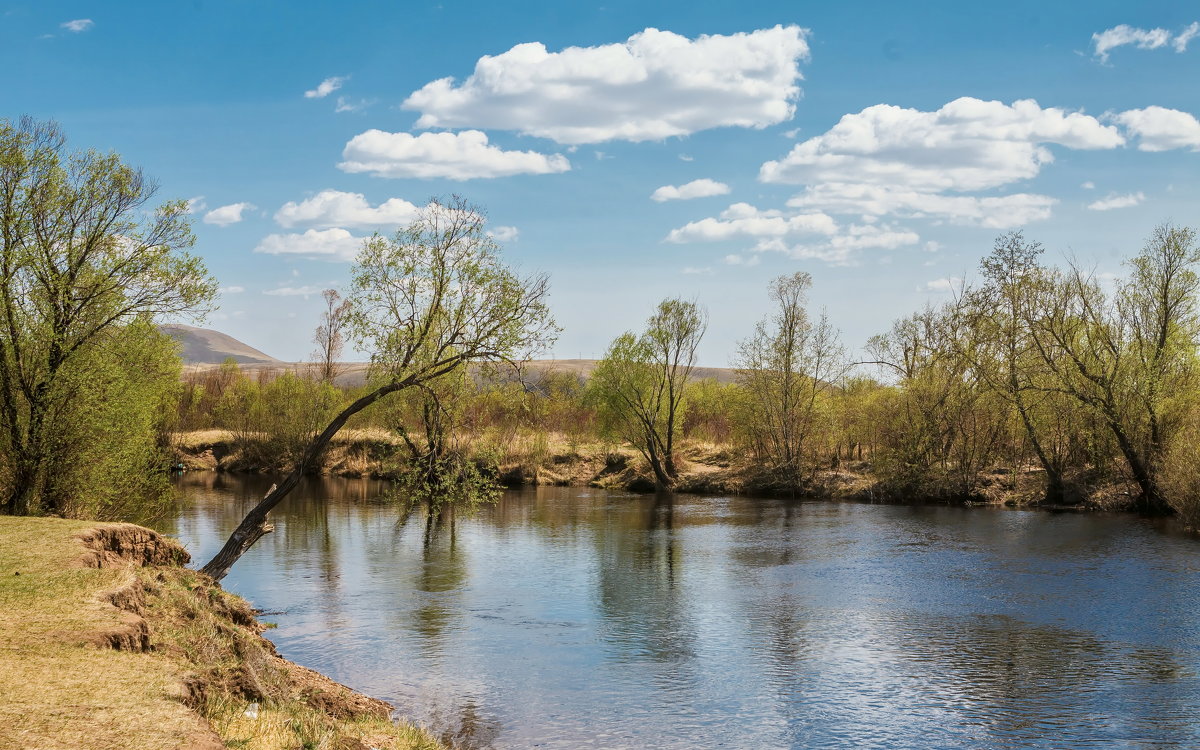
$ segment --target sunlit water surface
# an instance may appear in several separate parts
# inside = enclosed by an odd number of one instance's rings
[[[990,748],[1200,748],[1200,542],[1158,524],[1133,517],[688,496],[632,496],[573,487],[508,492],[498,504],[429,529],[421,516],[399,524],[394,508],[377,500],[385,485],[365,480],[324,479],[308,481],[273,515],[276,530],[244,556],[225,581],[279,625],[267,633],[285,656],[398,706],[401,714],[471,748]],[[172,529],[202,563],[267,489],[267,479],[195,473],[180,480],[181,509]]]

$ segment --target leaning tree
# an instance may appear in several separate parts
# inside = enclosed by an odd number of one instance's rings
[[[552,343],[558,331],[547,309],[548,283],[546,275],[520,276],[501,262],[498,245],[485,233],[485,218],[481,211],[457,197],[445,201],[433,200],[413,222],[390,239],[377,235],[366,241],[356,260],[349,298],[348,329],[358,350],[371,353],[371,382],[380,384],[337,414],[321,432],[315,435],[287,475],[246,515],[219,552],[201,569],[216,580],[222,579],[233,565],[258,539],[273,530],[267,515],[285,499],[350,417],[393,393],[424,385],[472,362],[512,361],[528,356]]]

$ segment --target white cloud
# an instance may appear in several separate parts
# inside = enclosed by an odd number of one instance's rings
[[[726,184],[706,178],[701,178],[679,186],[667,185],[660,187],[651,195],[651,199],[660,202],[671,200],[683,200],[728,194],[731,188]]]
[[[1177,53],[1181,53],[1185,52],[1189,43],[1198,36],[1200,36],[1200,20],[1191,24],[1172,40],[1172,45]]]
[[[1148,30],[1130,26],[1125,23],[1092,35],[1094,54],[1102,62],[1107,62],[1110,50],[1119,46],[1134,45],[1140,49],[1155,49],[1166,45],[1170,40],[1170,33],[1166,29],[1158,28]]]
[[[189,214],[195,214],[207,209],[207,204],[204,196],[196,196],[187,200],[186,203],[185,213]]]
[[[241,222],[244,218],[243,213],[248,210],[253,210],[257,207],[248,202],[240,202],[219,207],[205,214],[203,218],[203,223],[214,224],[223,227]]]
[[[512,242],[517,240],[519,236],[519,232],[518,228],[510,226],[497,226],[486,233],[499,242]]]
[[[1081,188],[1087,190],[1092,190],[1096,187],[1094,182],[1090,181],[1086,181],[1081,184]]]
[[[788,201],[789,207],[815,209],[837,214],[857,214],[868,219],[889,216],[943,220],[956,224],[981,226],[991,228],[1010,228],[1048,218],[1057,199],[1043,195],[1021,193],[995,197],[980,197],[922,192],[903,188],[868,184],[826,183],[812,186]]]
[[[674,243],[708,242],[744,239],[754,242],[747,250],[752,253],[777,252],[793,258],[816,259],[835,264],[849,264],[859,251],[869,249],[894,249],[915,244],[921,239],[915,232],[885,225],[871,224],[853,224],[840,227],[833,218],[822,212],[787,213],[776,210],[761,210],[744,202],[732,205],[717,217],[711,217],[692,222],[671,231],[664,240]],[[746,264],[745,255],[727,255],[725,259],[728,264]]]
[[[719,215],[719,219],[711,217],[688,223],[682,227],[670,231],[665,241],[676,243],[721,241],[738,238],[773,239],[815,234],[829,236],[836,234],[838,230],[836,222],[829,216],[820,212],[796,214],[789,216],[775,210],[764,211],[745,203],[735,203]]]
[[[499,177],[520,174],[542,174],[564,172],[570,169],[570,162],[560,154],[547,155],[531,151],[505,151],[489,143],[487,135],[477,129],[454,133],[423,133],[417,136],[406,133],[393,133],[372,129],[353,137],[345,147],[343,154],[344,161],[337,166],[344,171],[354,173],[368,172],[375,176],[401,178],[434,178],[441,177],[457,180]]]
[[[935,293],[948,293],[961,291],[963,284],[963,279],[956,277],[946,277],[929,281],[925,283],[921,290],[926,292]]]
[[[222,286],[218,288],[218,293],[223,295],[244,293],[245,289],[244,287],[236,285],[232,285],[230,286]]]
[[[409,96],[402,107],[421,112],[417,128],[486,128],[512,130],[569,144],[658,140],[722,126],[763,128],[792,118],[799,94],[799,62],[809,59],[808,32],[796,26],[777,27],[729,35],[702,35],[693,40],[671,32],[648,28],[623,42],[592,47],[571,47],[551,53],[539,42],[520,44],[499,55],[479,58],[471,75],[458,86],[452,77],[432,81]]]
[[[1111,194],[1105,198],[1090,203],[1087,208],[1094,211],[1105,211],[1135,206],[1141,203],[1145,200],[1145,194],[1140,192],[1123,195]]]
[[[274,218],[277,223],[286,228],[303,225],[321,228],[346,227],[385,227],[394,228],[407,225],[415,218],[419,210],[417,206],[399,198],[392,198],[373,208],[362,194],[329,190],[323,190],[315,195],[300,202],[287,202],[275,213]]]
[[[1130,110],[1111,116],[1111,119],[1125,127],[1130,133],[1139,139],[1138,149],[1151,152],[1182,148],[1200,149],[1200,121],[1189,113],[1157,106],[1150,106],[1145,108]]]
[[[336,261],[349,261],[354,259],[362,245],[363,239],[352,236],[350,232],[341,228],[332,228],[323,230],[310,229],[301,234],[271,234],[263,238],[255,248],[253,252],[274,255],[287,255],[313,259]]]
[[[304,98],[323,98],[341,88],[348,79],[349,81],[349,76],[335,76],[324,79],[316,88],[304,92]]]
[[[1194,22],[1173,37],[1170,31],[1162,28],[1144,29],[1123,24],[1092,35],[1093,47],[1093,55],[1103,63],[1108,63],[1110,50],[1122,46],[1133,45],[1139,49],[1159,49],[1169,44],[1179,53],[1185,52],[1188,45],[1200,32],[1200,22]]]
[[[297,287],[282,287],[271,290],[264,290],[262,294],[274,296],[302,296],[307,297],[319,294],[325,291],[323,287],[308,285]]]
[[[339,96],[336,101],[335,112],[337,113],[361,111],[374,103],[374,100],[362,99],[355,102],[343,96]]]
[[[745,256],[738,254],[729,254],[724,257],[725,263],[729,265],[740,265],[750,267],[758,265],[760,261],[760,256],[756,255]]]
[[[879,104],[845,116],[828,132],[799,143],[782,160],[765,162],[760,169],[760,181],[791,183],[855,182],[909,188],[926,192],[947,190],[970,191],[992,188],[1036,176],[1043,165],[1053,161],[1053,154],[1042,144],[1056,144],[1074,149],[1111,149],[1125,142],[1115,127],[1101,124],[1095,117],[1056,108],[1042,108],[1033,100],[1018,100],[1011,105],[965,97],[953,101],[931,112]]]
[[[94,26],[94,21],[90,19],[75,19],[60,24],[60,27],[72,33],[80,33],[88,30]]]

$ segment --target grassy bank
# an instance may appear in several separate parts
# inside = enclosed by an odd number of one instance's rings
[[[175,542],[138,526],[52,519],[0,517],[0,749],[56,750],[171,748],[202,750],[230,747],[264,750],[295,748],[432,750],[442,746],[421,730],[389,721],[391,707],[278,657],[248,604],[180,565],[188,556]]]

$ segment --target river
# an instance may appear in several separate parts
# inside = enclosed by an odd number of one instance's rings
[[[714,497],[626,495],[578,487],[508,491],[497,504],[429,526],[421,513],[400,524],[394,507],[378,499],[387,486],[374,480],[308,479],[273,516],[276,529],[243,557],[224,582],[279,625],[266,633],[284,656],[398,706],[401,713],[467,748],[1200,748],[1200,542],[1163,523],[1130,516]],[[269,486],[265,478],[198,473],[179,479],[179,515],[167,525],[203,563]]]

